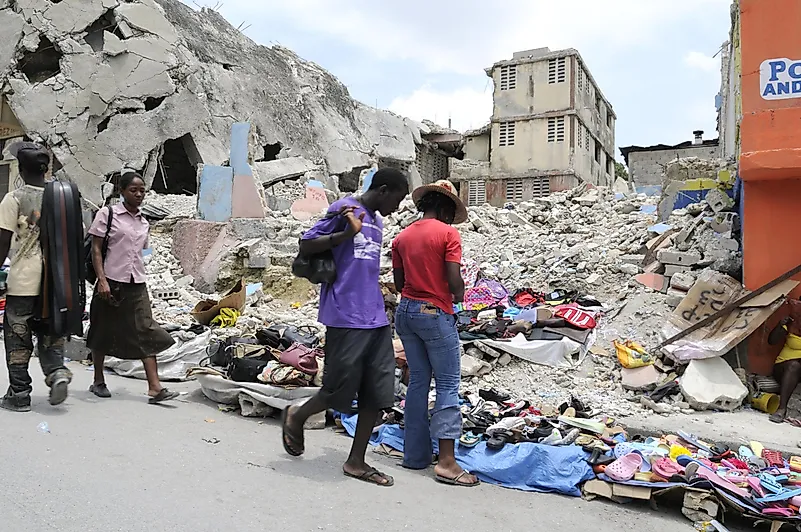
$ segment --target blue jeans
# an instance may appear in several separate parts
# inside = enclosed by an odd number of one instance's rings
[[[415,469],[424,469],[432,463],[432,437],[439,440],[458,440],[461,435],[461,417],[458,394],[460,381],[460,343],[454,315],[447,314],[430,303],[403,298],[397,310],[395,321],[396,330],[403,344],[410,372],[410,377],[406,400],[404,419],[405,423],[404,466]],[[436,401],[429,420],[428,399],[432,374],[436,384]]]

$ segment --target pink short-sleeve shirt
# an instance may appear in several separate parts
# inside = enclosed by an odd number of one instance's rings
[[[139,210],[133,214],[128,211],[123,204],[119,203],[112,207],[113,211],[112,221],[109,237],[108,251],[104,264],[105,278],[123,283],[146,283],[146,273],[142,254],[142,250],[147,248],[149,229],[149,224]],[[101,238],[105,238],[108,218],[108,208],[104,207],[97,214],[88,233]]]

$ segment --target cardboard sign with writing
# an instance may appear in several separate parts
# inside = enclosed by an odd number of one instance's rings
[[[790,280],[777,286],[743,305],[738,309],[676,342],[663,348],[664,353],[679,362],[722,356],[750,335],[772,315],[784,301],[786,296],[800,283]],[[724,274],[708,269],[702,273],[698,280],[681,303],[671,315],[662,330],[662,338],[669,338],[719,311],[748,293],[738,281]]]

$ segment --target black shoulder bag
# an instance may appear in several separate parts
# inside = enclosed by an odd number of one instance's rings
[[[323,283],[330,284],[334,283],[337,277],[336,266],[332,250],[328,250],[321,253],[310,255],[304,255],[300,250],[292,264],[292,272],[295,276],[307,279],[314,284],[319,284]],[[339,213],[329,213],[324,218],[328,219],[339,216]],[[302,237],[299,241],[299,247],[302,241]]]
[[[91,234],[87,234],[84,241],[84,248],[86,271],[86,280],[93,286],[97,281],[97,274],[95,270],[92,258],[92,249],[93,237]],[[106,231],[101,248],[101,256],[104,263],[108,250],[110,229],[113,221],[113,211],[112,206],[108,205],[108,215]]]

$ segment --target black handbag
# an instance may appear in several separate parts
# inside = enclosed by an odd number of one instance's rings
[[[310,255],[305,255],[300,251],[293,261],[291,269],[294,276],[307,279],[314,284],[330,284],[334,283],[337,277],[336,265],[332,251],[329,250],[321,253]],[[330,219],[339,216],[339,213],[329,213],[322,219]],[[342,229],[336,228],[336,233]],[[299,247],[302,242],[299,238]]]
[[[295,343],[303,345],[310,348],[316,347],[319,343],[319,339],[317,336],[318,330],[308,326],[299,328],[292,326],[278,324],[265,328],[261,329],[256,332],[256,338],[260,344],[277,349],[283,350],[288,348]]]
[[[209,358],[209,363],[214,366],[223,367],[227,367],[230,363],[233,357],[233,349],[236,344],[242,344],[257,345],[261,343],[256,339],[250,338],[231,337],[225,340],[219,340],[211,343],[207,348],[206,352]]]
[[[232,358],[228,368],[228,376],[230,380],[237,382],[255,383],[259,382],[258,377],[267,365],[269,361],[258,358],[252,358],[244,357],[242,358]]]
[[[314,255],[303,255],[300,251],[293,261],[291,269],[293,274],[297,277],[304,278],[315,284],[333,284],[337,277],[336,265],[333,254],[330,250]]]

